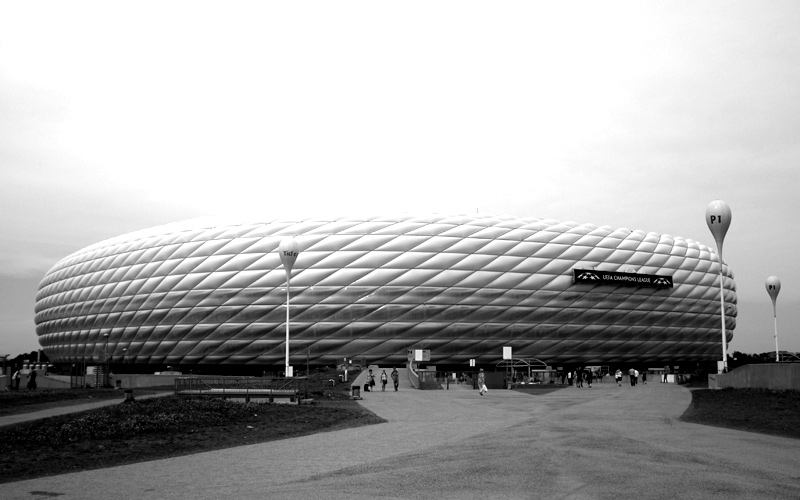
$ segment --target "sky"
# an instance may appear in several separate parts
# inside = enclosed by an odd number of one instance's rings
[[[779,349],[800,352],[800,276],[796,255],[800,240],[800,29],[800,2],[784,1],[529,2],[422,1],[264,2],[0,2],[0,356],[38,350],[33,311],[38,283],[59,259],[101,240],[148,227],[203,216],[258,218],[429,212],[537,217],[680,236],[715,247],[704,214],[710,201],[725,200],[733,214],[722,252],[736,280],[739,316],[729,352],[774,352],[776,323],[765,280],[776,275],[783,285],[776,304]]]

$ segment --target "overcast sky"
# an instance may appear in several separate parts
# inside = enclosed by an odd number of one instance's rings
[[[730,349],[746,352],[775,351],[772,305],[763,283],[773,274],[783,282],[778,302],[779,348],[800,352],[800,274],[798,270],[800,157],[800,3],[792,1],[572,2],[427,2],[1,2],[0,11],[0,356],[38,349],[32,312],[38,283],[57,260],[100,240],[155,225],[206,215],[241,215],[250,220],[264,217],[408,212],[485,213],[558,219],[681,236],[715,246],[704,219],[707,204],[718,198],[729,203],[734,217],[723,249],[738,286],[739,316]]]

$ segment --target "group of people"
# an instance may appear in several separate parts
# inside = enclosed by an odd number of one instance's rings
[[[576,370],[562,373],[562,385],[567,378],[569,386],[574,386],[578,388],[583,388],[585,383],[587,387],[592,387],[592,383],[595,378],[602,381],[601,376],[595,374],[592,370],[579,368]],[[640,378],[643,384],[647,384],[647,371],[640,372],[633,367],[628,370],[628,375],[630,379],[631,386],[637,386]],[[617,369],[614,375],[616,381],[621,387],[621,382],[624,375],[622,369]],[[666,382],[666,374],[663,381]]]
[[[11,378],[11,384],[10,389],[18,391],[19,389],[22,374],[21,370],[17,369],[13,374]],[[35,390],[37,387],[36,380],[37,374],[36,370],[30,370],[26,376],[28,380],[27,385],[28,390]]]
[[[396,368],[394,368],[389,376],[387,375],[386,370],[382,370],[380,377],[381,387],[382,385],[382,391],[385,391],[388,380],[391,377],[394,386],[394,390],[398,392],[399,382],[399,374]],[[367,383],[364,388],[365,392],[371,392],[373,387],[376,385],[375,376],[372,369],[369,369],[368,374],[368,379]]]
[[[643,384],[647,384],[647,371],[640,372],[632,367],[628,370],[628,374],[630,379],[630,385],[634,386],[638,385],[639,378],[641,374]],[[623,377],[623,373],[621,369],[617,369],[615,373],[615,379],[619,386],[621,386],[621,382]]]
[[[578,388],[583,388],[585,383],[590,389],[595,376],[591,369],[579,368],[573,371],[566,372],[566,374],[562,374],[562,385],[565,377],[568,381],[568,385],[577,387]]]

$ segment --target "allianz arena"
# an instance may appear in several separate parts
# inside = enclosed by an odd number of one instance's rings
[[[542,219],[487,216],[453,216],[436,214],[351,218],[317,218],[247,223],[200,219],[146,229],[97,243],[61,259],[42,279],[36,298],[36,333],[51,363],[103,362],[106,352],[112,361],[143,365],[209,365],[279,366],[284,363],[287,278],[277,250],[282,239],[293,236],[300,250],[290,279],[290,364],[333,365],[345,357],[364,357],[371,363],[404,364],[409,349],[429,349],[431,364],[466,366],[471,358],[481,365],[501,361],[503,347],[512,347],[514,358],[536,358],[549,364],[674,363],[717,359],[721,352],[719,264],[716,252],[697,241],[653,233]],[[737,297],[732,272],[724,265],[726,329],[730,341],[735,324]]]

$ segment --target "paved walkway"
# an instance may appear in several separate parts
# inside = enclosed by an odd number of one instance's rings
[[[401,391],[363,393],[362,405],[387,419],[388,423],[132,465],[0,485],[0,497],[7,500],[44,498],[79,499],[292,499],[361,500],[381,498],[398,499],[648,499],[800,499],[800,441],[684,423],[678,419],[691,401],[690,391],[677,385],[654,383],[634,387],[606,383],[583,389],[567,388],[547,394],[530,395],[514,391],[492,390],[485,397],[472,390],[415,391],[401,383]]]

